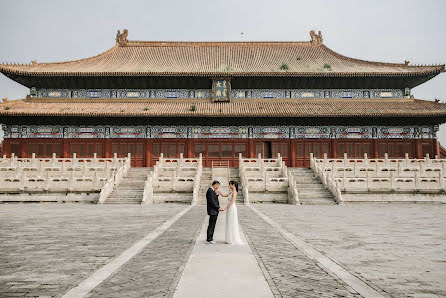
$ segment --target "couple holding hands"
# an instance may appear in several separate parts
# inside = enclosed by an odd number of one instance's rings
[[[225,241],[229,244],[234,245],[240,245],[244,244],[241,239],[239,229],[237,209],[235,203],[238,190],[238,183],[235,181],[230,181],[229,184],[230,192],[226,194],[221,193],[219,189],[220,185],[219,181],[213,181],[206,194],[207,206],[207,212],[209,216],[209,223],[207,231],[207,244],[213,244],[217,243],[213,239],[214,232],[219,212],[226,211]],[[220,195],[224,197],[228,197],[228,205],[224,208],[220,208],[218,197]]]

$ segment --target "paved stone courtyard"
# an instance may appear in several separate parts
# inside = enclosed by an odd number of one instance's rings
[[[446,205],[416,204],[377,204],[359,204],[331,206],[310,206],[262,205],[255,206],[266,215],[293,233],[301,236],[319,250],[346,268],[382,289],[391,296],[400,297],[446,297]]]
[[[375,289],[384,296],[401,297],[446,297],[446,206],[426,204],[363,204],[332,206],[298,206],[275,204],[255,204],[251,206],[291,233],[301,238],[320,252]],[[0,297],[60,297],[165,222],[188,206],[178,204],[162,204],[150,206],[134,206],[130,205],[106,206],[71,204],[2,204],[0,208]],[[192,208],[115,272],[98,284],[87,296],[94,297],[172,297],[192,249],[202,239],[197,237],[206,219],[204,206]],[[339,277],[310,258],[249,207],[239,206],[241,228],[274,297],[360,297],[358,293]],[[216,282],[219,286],[225,282],[218,279],[218,268],[216,268]],[[231,249],[222,243],[218,250]],[[243,297],[251,297],[247,292]]]

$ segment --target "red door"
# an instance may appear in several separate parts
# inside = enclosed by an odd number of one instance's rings
[[[381,140],[378,144],[378,158],[384,158],[386,152],[389,158],[404,158],[406,153],[408,154],[409,158],[414,158],[413,142],[406,140],[390,140],[392,141],[385,140]],[[425,153],[429,153],[432,158],[432,146],[429,142],[425,150]]]
[[[113,157],[116,152],[118,157],[122,158],[126,157],[130,152],[131,156],[131,167],[140,167],[144,166],[144,143],[135,141],[116,141],[111,144],[112,148],[112,152],[111,156]]]
[[[338,158],[342,158],[344,157],[344,153],[346,153],[348,158],[364,158],[364,154],[367,153],[368,158],[372,158],[372,145],[370,141],[360,140],[342,140],[344,141],[339,141],[337,144],[338,148],[337,153],[338,151]]]
[[[161,139],[153,142],[152,147],[152,166],[154,166],[159,159],[159,158],[162,152],[163,156],[167,158],[179,158],[181,153],[185,154],[185,144],[184,140],[180,141],[171,140],[167,139]]]
[[[296,149],[296,167],[310,167],[310,153],[313,153],[315,157],[322,158],[325,153],[330,154],[330,141],[308,140],[299,140],[295,143]]]
[[[207,167],[211,167],[214,161],[214,165],[219,164],[226,164],[230,167],[238,167],[239,162],[238,161],[240,152],[246,158],[247,150],[247,141],[237,140],[198,140],[194,142],[194,154],[197,158],[201,152],[203,160],[203,165]]]
[[[256,141],[255,144],[255,158],[257,158],[259,154],[260,154],[262,158],[270,159],[271,158],[277,158],[279,152],[281,156],[286,165],[288,165],[290,149],[289,151],[290,144],[289,141],[265,141],[261,140],[263,141]]]

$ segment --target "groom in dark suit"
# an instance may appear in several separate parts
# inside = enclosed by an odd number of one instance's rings
[[[210,244],[214,244],[217,243],[213,241],[213,236],[216,223],[219,211],[221,211],[219,204],[218,196],[217,191],[220,185],[221,184],[217,181],[213,181],[212,186],[208,189],[206,194],[207,206],[207,212],[209,216],[209,223],[207,231],[207,243]]]

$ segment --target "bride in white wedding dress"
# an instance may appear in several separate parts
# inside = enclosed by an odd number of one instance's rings
[[[226,215],[226,219],[225,236],[226,243],[233,245],[240,245],[244,244],[241,239],[239,229],[238,216],[236,204],[235,205],[238,189],[238,183],[234,181],[230,181],[229,186],[231,190],[229,194],[225,195],[220,193],[223,197],[228,197],[228,205],[222,211],[227,211]]]

